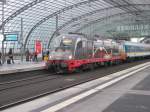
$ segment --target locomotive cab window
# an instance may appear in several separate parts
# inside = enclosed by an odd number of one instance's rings
[[[64,51],[68,50],[72,50],[73,44],[73,40],[69,38],[64,38],[61,40],[60,47],[60,48],[64,50]]]
[[[63,47],[64,46],[71,46],[73,43],[72,39],[66,39],[68,38],[62,40]]]

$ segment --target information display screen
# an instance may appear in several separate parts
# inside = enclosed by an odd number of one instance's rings
[[[16,34],[5,34],[4,37],[5,41],[18,41],[18,35]]]

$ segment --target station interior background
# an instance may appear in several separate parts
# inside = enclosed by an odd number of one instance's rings
[[[82,33],[86,34],[90,38],[103,38],[124,39],[129,40],[131,37],[133,41],[140,41],[150,36],[150,23],[149,25],[150,19],[149,20],[150,10],[150,0],[1,0],[0,3],[0,33],[14,33],[18,34],[18,41],[13,42],[9,41],[4,42],[5,51],[7,53],[9,48],[13,48],[15,53],[20,53],[20,49],[29,49],[30,51],[34,51],[35,41],[39,39],[42,43],[43,50],[49,49],[52,45],[51,42],[54,38],[60,34],[69,32]],[[0,44],[1,47],[1,41]]]

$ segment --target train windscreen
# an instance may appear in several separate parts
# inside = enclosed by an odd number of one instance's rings
[[[65,46],[71,46],[73,44],[73,40],[68,38],[64,38],[62,41],[62,44]]]
[[[63,36],[62,35],[61,40],[59,44],[60,45],[54,48],[53,49],[51,53],[50,52],[51,58],[56,59],[69,59],[67,58],[72,59],[74,50],[74,46],[73,48],[74,44],[74,40],[73,39],[68,37],[68,38]]]

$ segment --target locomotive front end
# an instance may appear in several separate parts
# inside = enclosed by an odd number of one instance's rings
[[[57,46],[52,49],[49,56],[49,60],[47,61],[46,66],[49,68],[47,69],[53,70],[57,72],[60,72],[69,71],[69,65],[73,59],[74,49],[74,41],[71,37],[65,36],[60,36],[60,40],[58,39],[56,43],[58,44]]]

